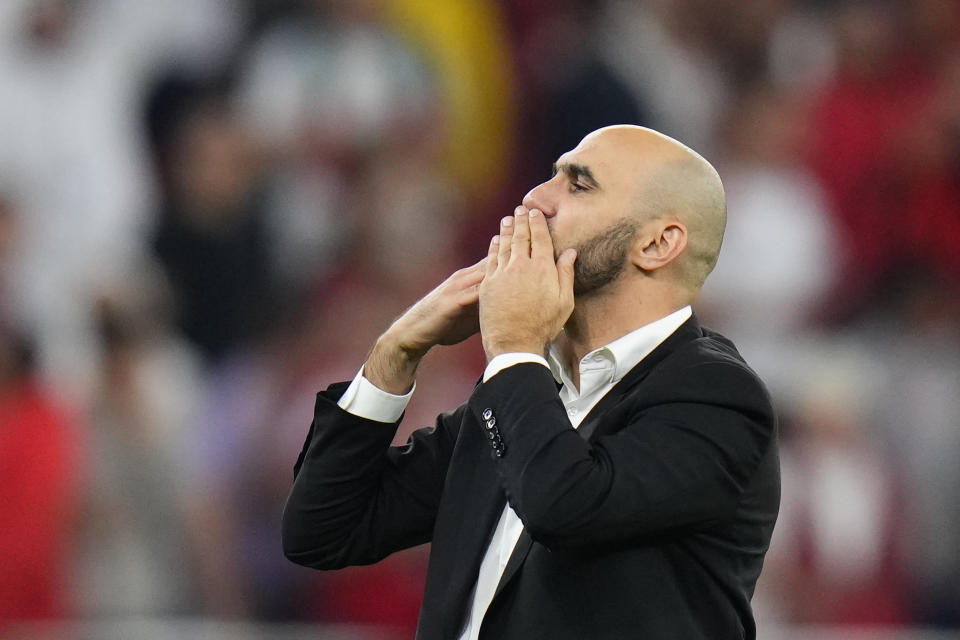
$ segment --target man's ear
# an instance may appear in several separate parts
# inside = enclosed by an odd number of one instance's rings
[[[631,250],[630,258],[632,263],[638,268],[644,271],[653,271],[665,266],[675,260],[685,249],[687,245],[687,230],[684,224],[677,220],[666,220],[652,226],[646,231],[639,234]]]

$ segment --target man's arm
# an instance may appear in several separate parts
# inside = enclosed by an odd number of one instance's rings
[[[339,384],[318,395],[313,424],[295,467],[295,479],[283,516],[282,535],[285,554],[294,562],[323,569],[373,562],[396,550],[428,541],[462,410],[439,417],[436,428],[417,431],[405,447],[390,447],[400,417],[390,410],[369,412],[358,397],[342,397],[348,385]],[[392,396],[406,394],[413,388],[415,372],[424,355],[434,346],[458,343],[478,331],[477,302],[479,285],[485,274],[483,261],[456,272],[402,315],[376,342],[361,373],[349,389],[370,386]]]
[[[533,538],[549,546],[572,547],[637,539],[705,528],[731,519],[745,489],[755,481],[761,462],[775,444],[775,421],[768,395],[759,380],[747,368],[728,361],[691,358],[671,373],[643,386],[643,397],[628,398],[602,417],[601,436],[588,442],[571,427],[551,376],[540,364],[520,364],[502,371],[476,389],[467,406],[482,425],[484,412],[490,411],[503,442],[502,453],[494,459],[510,503]]]
[[[447,468],[465,408],[438,417],[435,427],[416,431],[404,447],[390,447],[398,423],[377,422],[348,413],[337,405],[341,385],[318,394],[314,420],[283,515],[282,532],[284,554],[295,563],[320,569],[330,569],[373,563],[396,551],[429,541],[435,519]]]

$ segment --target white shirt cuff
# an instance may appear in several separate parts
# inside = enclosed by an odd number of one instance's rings
[[[488,364],[485,370],[482,382],[486,382],[496,374],[505,369],[520,363],[528,362],[541,364],[549,369],[549,366],[545,358],[537,354],[524,352],[515,352],[496,355]]]
[[[337,403],[344,410],[359,417],[380,422],[393,423],[400,419],[408,404],[416,387],[416,382],[407,394],[401,395],[395,395],[385,391],[376,386],[363,376],[362,367]]]

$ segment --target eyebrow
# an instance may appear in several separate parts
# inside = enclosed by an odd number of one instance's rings
[[[573,181],[582,181],[595,188],[600,188],[598,183],[589,167],[574,163],[562,163],[560,164],[554,163],[552,169],[553,175],[560,171],[567,175],[567,177]]]

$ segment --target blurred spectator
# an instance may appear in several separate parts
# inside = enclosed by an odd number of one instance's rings
[[[0,170],[7,185],[13,184],[23,217],[11,282],[18,315],[34,330],[41,375],[77,403],[88,399],[97,368],[96,329],[89,302],[102,280],[122,274],[141,254],[150,214],[151,180],[141,147],[136,106],[141,83],[160,57],[202,66],[222,53],[231,40],[231,27],[237,24],[231,3],[218,0],[177,0],[142,5],[114,0],[13,0],[3,3],[0,25],[0,83],[5,88],[0,107]]]
[[[278,444],[268,438],[277,417],[268,413],[287,397],[274,383],[278,370],[260,341],[233,350],[208,369],[197,389],[197,412],[189,423],[183,455],[179,459],[190,494],[187,502],[189,526],[195,547],[201,555],[196,566],[197,587],[207,612],[221,617],[274,619],[291,618],[296,605],[294,594],[270,575],[280,569],[288,578],[293,572],[266,548],[279,544],[279,533],[269,524],[279,520],[282,503],[265,479],[272,469],[270,449]]]
[[[66,586],[75,550],[74,535],[78,504],[78,479],[82,453],[79,431],[64,409],[37,379],[33,367],[31,346],[28,339],[5,318],[0,317],[0,520],[3,524],[0,528],[0,636],[9,623],[26,620],[60,619],[75,613]]]
[[[905,568],[905,553],[908,543],[902,470],[875,437],[876,386],[869,378],[877,365],[852,345],[835,344],[830,350],[808,354],[807,365],[794,380],[803,380],[782,448],[783,497],[776,541],[767,560],[765,588],[772,584],[781,615],[788,622],[806,624],[902,625],[909,621],[908,583]]]
[[[185,614],[205,611],[196,588],[196,567],[205,554],[191,547],[187,501],[192,489],[185,482],[185,429],[195,420],[199,362],[192,350],[169,334],[163,283],[141,271],[128,277],[99,301],[98,316],[103,368],[87,423],[90,470],[84,486],[83,518],[77,532],[80,549],[75,586],[75,598],[81,613],[98,618]]]
[[[425,108],[432,95],[429,79],[419,61],[380,21],[382,17],[379,0],[305,0],[302,11],[282,18],[268,28],[253,46],[243,69],[240,96],[243,112],[256,136],[272,149],[289,152],[304,145],[321,160],[350,161],[352,156],[375,144],[381,135],[402,122],[404,118]]]
[[[163,125],[157,127],[155,143],[166,184],[153,247],[173,286],[178,312],[178,325],[182,331],[209,359],[219,359],[231,348],[251,339],[264,330],[278,295],[268,253],[268,231],[258,163],[245,132],[231,112],[225,98],[215,88],[172,83],[180,89],[158,90],[151,112],[157,118],[164,117]]]
[[[957,489],[960,485],[960,466],[956,463],[960,448],[960,365],[960,299],[953,288],[928,274],[906,272],[886,283],[888,293],[883,311],[872,316],[863,336],[866,349],[882,345],[878,352],[878,363],[872,375],[885,390],[877,405],[879,418],[876,438],[896,454],[898,467],[903,470],[909,499],[902,524],[910,535],[907,556],[914,620],[920,623],[951,628],[960,627],[960,563],[956,541],[960,539],[960,502],[957,498]]]
[[[0,163],[5,179],[14,183],[22,218],[12,286],[20,314],[35,330],[42,373],[77,399],[90,392],[85,383],[93,377],[96,362],[91,319],[85,306],[94,281],[106,271],[117,269],[136,247],[138,225],[142,225],[148,179],[137,157],[133,126],[125,107],[129,95],[132,69],[115,42],[102,41],[97,5],[62,0],[53,2],[14,2],[0,42],[0,84],[7,88],[0,106]]]

